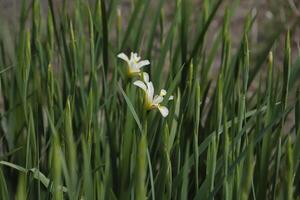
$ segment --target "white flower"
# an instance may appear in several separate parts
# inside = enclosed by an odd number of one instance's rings
[[[144,90],[145,94],[145,108],[148,110],[158,108],[163,117],[165,117],[167,116],[169,112],[167,107],[163,106],[160,105],[161,101],[162,103],[167,92],[163,89],[161,90],[159,95],[155,95],[154,97],[154,89],[153,84],[150,80],[149,82],[149,76],[148,74],[144,72],[143,74],[143,78],[144,82],[139,80],[135,81],[133,84],[138,87]],[[173,100],[174,96],[170,96],[169,100]]]
[[[140,58],[137,53],[133,53],[132,51],[130,58],[129,60],[129,58],[126,54],[122,53],[118,54],[117,57],[127,62],[128,67],[127,69],[127,73],[129,77],[132,77],[140,74],[141,70],[142,67],[150,64],[149,60],[141,60],[141,56]]]

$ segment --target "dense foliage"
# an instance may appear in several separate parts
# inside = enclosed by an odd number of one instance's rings
[[[297,89],[300,75],[298,51],[290,47],[296,23],[283,28],[265,30],[272,33],[262,50],[254,56],[257,45],[252,39],[250,32],[257,17],[250,10],[241,35],[234,33],[234,38],[241,37],[238,47],[232,45],[231,20],[239,1],[234,1],[224,9],[223,0],[204,0],[198,5],[189,0],[166,1],[132,0],[128,8],[122,0],[98,0],[91,2],[82,0],[66,1],[57,7],[49,0],[45,11],[39,0],[23,1],[20,10],[19,27],[13,30],[3,19],[0,23],[0,63],[1,113],[0,136],[0,199],[183,199],[300,199],[300,94]],[[145,62],[141,69],[151,77],[146,77],[133,66],[133,74],[128,73],[130,65],[138,64],[138,56],[128,63],[118,58],[126,59],[122,52],[129,56],[131,52],[137,52]],[[213,35],[209,29],[216,15],[225,11],[222,26],[215,29]],[[145,110],[145,103],[150,85],[148,78],[155,89],[153,94],[158,94]],[[173,14],[166,20],[166,10]],[[284,45],[280,45],[280,38],[285,38]]]

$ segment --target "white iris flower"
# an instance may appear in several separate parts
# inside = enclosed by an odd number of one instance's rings
[[[145,66],[150,64],[149,60],[141,60],[141,56],[140,58],[137,53],[133,53],[132,51],[130,58],[126,55],[127,54],[121,53],[117,55],[118,57],[119,58],[127,62],[128,67],[127,69],[127,73],[129,77],[133,77],[141,74],[141,68]]]
[[[149,82],[149,76],[148,74],[144,72],[143,75],[144,82],[139,80],[135,81],[133,84],[138,87],[144,90],[145,94],[145,108],[148,110],[158,108],[163,117],[165,117],[167,116],[169,112],[167,107],[163,106],[160,105],[161,101],[162,103],[167,92],[163,89],[161,90],[159,95],[155,95],[154,97],[154,89],[153,84],[150,80]],[[173,100],[173,96],[170,96],[169,100]]]

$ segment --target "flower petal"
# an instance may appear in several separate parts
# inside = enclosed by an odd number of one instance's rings
[[[163,101],[163,97],[158,95],[156,95],[153,100],[153,104],[158,104],[162,102]]]
[[[116,56],[121,59],[122,59],[128,63],[129,63],[129,59],[127,55],[123,53],[121,53]]]
[[[173,100],[174,98],[175,97],[171,95],[168,100]]]
[[[142,75],[144,77],[142,77],[144,81],[144,82],[148,83],[149,81],[149,74],[145,72],[143,72]]]
[[[165,96],[167,92],[165,91],[167,90],[163,89],[160,91],[160,96]]]
[[[147,88],[147,93],[149,100],[153,101],[154,91],[153,83],[150,81],[151,82],[146,82]]]
[[[142,67],[150,64],[150,61],[148,60],[143,60],[137,63],[137,68],[142,68]]]
[[[135,61],[133,62],[137,62],[141,59],[140,58],[137,53],[132,52],[131,55],[131,60]]]
[[[138,69],[136,62],[132,60],[130,60],[129,63],[129,67],[133,70],[139,70],[140,72],[140,69]]]
[[[143,82],[139,80],[138,80],[133,83],[133,84],[138,87],[142,89],[147,93],[147,87],[144,82]]]
[[[169,113],[168,108],[164,106],[158,106],[158,108],[163,117],[166,117]]]
[[[130,59],[131,60],[133,60],[135,56],[135,53],[131,52]]]

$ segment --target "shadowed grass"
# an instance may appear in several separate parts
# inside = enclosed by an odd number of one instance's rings
[[[264,41],[265,47],[254,57],[253,53],[259,45],[252,41],[252,27],[258,18],[248,13],[241,35],[231,35],[232,19],[240,1],[227,2],[220,0],[205,0],[198,4],[191,0],[177,0],[169,7],[169,1],[134,0],[127,4],[119,0],[106,1],[102,0],[92,1],[77,0],[72,3],[64,0],[60,6],[49,0],[44,15],[40,0],[23,1],[20,9],[19,30],[13,33],[1,19],[0,23],[0,94],[1,98],[0,153],[0,199],[203,199],[298,199],[300,194],[300,170],[299,166],[300,152],[300,124],[299,55],[292,42],[295,24],[275,30],[265,30],[275,33]],[[142,60],[149,59],[151,64],[141,69],[148,72],[157,94],[165,87],[166,93],[160,105],[168,107],[168,116],[162,117],[155,103],[147,111],[144,106],[144,92],[133,85],[139,76],[127,77],[127,64],[118,61],[117,55],[122,52],[129,56],[131,52],[137,52]],[[224,13],[224,17],[217,28],[211,29],[217,16]],[[241,37],[237,47],[233,41],[233,37]],[[168,100],[173,95],[175,100]],[[281,44],[283,36],[286,40]]]

